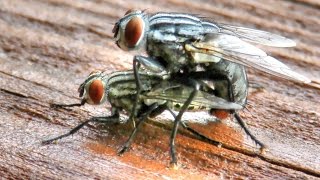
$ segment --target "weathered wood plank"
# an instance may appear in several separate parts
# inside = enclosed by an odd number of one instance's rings
[[[96,178],[151,178],[155,179],[174,178],[260,178],[295,178],[314,179],[320,176],[320,94],[319,89],[309,86],[304,86],[251,70],[249,70],[249,79],[263,88],[251,88],[248,109],[241,113],[253,133],[269,147],[269,151],[260,156],[254,155],[258,150],[233,121],[209,124],[205,126],[193,125],[196,129],[227,145],[219,148],[203,142],[184,132],[177,137],[177,148],[182,166],[177,170],[167,169],[169,161],[168,143],[170,128],[153,123],[144,125],[143,130],[138,135],[131,150],[122,157],[116,156],[116,151],[126,139],[131,129],[130,125],[103,126],[95,125],[85,128],[72,137],[60,141],[56,144],[44,146],[40,145],[41,140],[66,132],[77,124],[93,116],[108,115],[110,106],[97,107],[87,106],[70,110],[50,109],[49,102],[73,103],[79,101],[77,91],[78,86],[91,71],[96,69],[121,70],[131,68],[132,53],[123,52],[114,44],[111,31],[114,23],[129,8],[148,9],[149,12],[164,11],[190,12],[210,17],[217,21],[258,28],[285,35],[296,40],[298,44],[295,48],[263,48],[301,73],[311,78],[316,82],[320,82],[319,44],[320,11],[316,1],[285,1],[271,0],[267,3],[261,0],[213,1],[184,1],[180,0],[148,1],[141,0],[129,2],[124,1],[38,0],[1,0],[0,5],[0,141],[0,176],[6,178],[49,178],[60,179],[71,178],[75,179]],[[156,118],[163,120],[166,116]]]

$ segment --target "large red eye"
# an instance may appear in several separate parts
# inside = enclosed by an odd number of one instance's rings
[[[127,24],[125,28],[125,39],[127,44],[129,48],[132,48],[137,45],[137,44],[139,40],[143,34],[144,22],[141,17],[133,17]]]
[[[103,97],[104,93],[104,87],[102,83],[102,81],[97,79],[98,80],[93,80],[90,85],[89,90],[89,96],[95,105],[96,104],[100,104],[101,101]]]

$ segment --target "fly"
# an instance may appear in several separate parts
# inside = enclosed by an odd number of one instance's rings
[[[164,80],[150,73],[144,73],[140,71],[139,74],[141,79],[144,83],[141,92],[139,96],[140,102],[136,107],[138,112],[134,117],[139,121],[130,136],[122,148],[118,153],[122,154],[129,148],[132,141],[141,125],[149,116],[153,117],[167,110],[174,116],[176,122],[180,122],[182,126],[194,134],[210,142],[215,145],[222,145],[218,142],[210,139],[194,130],[181,121],[180,121],[184,112],[192,109],[194,111],[215,109],[240,110],[243,106],[233,103],[209,93],[210,89],[207,84],[200,79],[203,75],[199,74],[195,74],[190,77],[184,78],[177,78],[169,80]],[[43,141],[43,144],[49,144],[56,140],[66,137],[75,133],[87,124],[91,122],[108,123],[119,123],[119,115],[120,111],[130,112],[133,106],[135,100],[136,88],[135,77],[133,71],[122,71],[109,74],[99,71],[91,73],[87,79],[81,84],[78,90],[81,99],[81,103],[71,104],[53,104],[52,107],[68,107],[81,106],[87,103],[89,104],[98,105],[108,101],[111,105],[111,116],[105,117],[94,117],[80,124],[67,133],[48,140]],[[170,136],[170,148],[171,162],[176,163],[174,140],[175,136]],[[175,108],[180,111],[177,115],[171,110]],[[175,105],[181,105],[179,108]]]
[[[292,47],[296,45],[295,42],[282,36],[259,30],[236,26],[213,22],[207,19],[188,14],[178,13],[159,13],[148,15],[144,11],[134,10],[130,10],[114,26],[113,31],[116,43],[122,50],[146,50],[148,57],[140,56],[135,56],[133,60],[142,64],[151,71],[156,72],[160,72],[166,74],[175,73],[181,70],[189,71],[193,71],[198,64],[215,63],[225,60],[239,64],[250,68],[254,68],[280,77],[295,81],[306,83],[310,83],[309,79],[293,71],[287,66],[276,59],[268,55],[262,50],[248,43],[249,42],[275,47]]]

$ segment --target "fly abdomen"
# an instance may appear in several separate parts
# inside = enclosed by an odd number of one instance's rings
[[[215,91],[217,96],[234,102],[240,105],[245,105],[246,103],[247,96],[248,90],[248,84],[246,72],[244,66],[224,60],[219,61],[221,62],[211,64],[207,66],[205,66],[205,69],[209,72],[207,73],[213,72],[211,73],[222,75],[226,77],[230,82],[232,92],[233,96],[233,100],[231,99],[229,91],[229,85],[227,80],[223,80],[215,81],[214,85]],[[214,81],[214,76],[210,78]]]

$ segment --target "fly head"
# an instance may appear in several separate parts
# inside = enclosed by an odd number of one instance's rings
[[[97,72],[92,72],[86,80],[80,86],[78,90],[80,98],[81,96],[83,100],[84,101],[89,104],[98,105],[104,103],[107,98],[106,99],[107,94],[105,88],[106,90],[106,84],[103,80],[103,73],[99,71],[95,71]]]
[[[114,33],[114,37],[116,41],[117,46],[126,51],[139,49],[145,46],[146,38],[146,33],[148,30],[148,18],[147,14],[143,11],[137,10],[130,10],[126,12],[125,16],[115,23],[115,25],[112,31]]]

